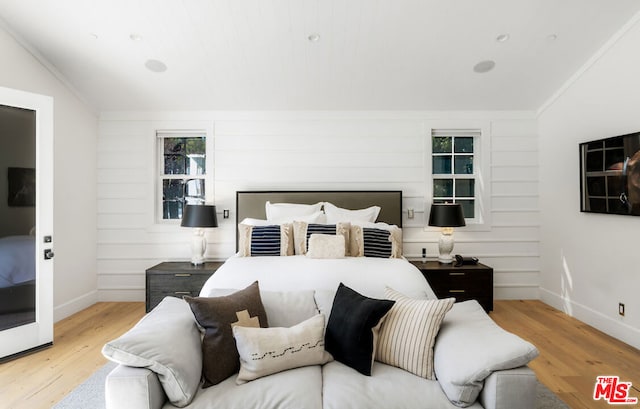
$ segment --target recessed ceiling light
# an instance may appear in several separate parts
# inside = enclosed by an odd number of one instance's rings
[[[553,41],[557,40],[558,36],[557,34],[550,34],[547,36],[547,40],[552,41]]]
[[[159,73],[163,72],[167,70],[167,66],[161,61],[153,59],[150,59],[145,62],[145,67],[148,69],[153,72]]]
[[[89,35],[91,39],[96,40],[99,38],[97,34],[95,33],[90,33]]]
[[[129,36],[132,41],[140,41],[144,38],[142,36],[138,34],[133,33]]]
[[[486,60],[478,63],[473,67],[473,71],[477,73],[485,73],[491,71],[495,66],[495,61],[491,60]]]
[[[308,40],[311,42],[318,42],[320,39],[320,35],[316,33],[315,33],[308,35]]]
[[[496,41],[499,42],[505,42],[509,40],[510,36],[508,33],[504,33],[506,34],[502,34],[496,37]]]

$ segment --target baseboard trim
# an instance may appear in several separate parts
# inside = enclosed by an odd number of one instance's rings
[[[57,322],[86,308],[98,302],[98,294],[97,290],[94,290],[55,307],[54,308],[54,322]]]
[[[551,306],[613,337],[640,350],[640,329],[635,328],[625,323],[607,316],[589,307],[568,299],[564,298],[560,295],[540,287],[539,291],[541,300]]]

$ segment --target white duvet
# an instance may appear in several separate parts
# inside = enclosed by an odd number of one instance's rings
[[[35,240],[34,236],[7,236],[0,239],[0,288],[8,287],[35,279]]]
[[[228,259],[207,281],[200,292],[200,296],[210,296],[212,289],[242,289],[257,280],[261,290],[273,291],[320,290],[336,290],[340,282],[364,295],[375,298],[384,298],[385,285],[414,298],[436,298],[421,272],[405,259],[390,259],[359,257],[348,257],[340,259],[312,259],[305,256],[267,257],[240,257],[236,255]]]

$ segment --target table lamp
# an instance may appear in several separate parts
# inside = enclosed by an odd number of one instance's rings
[[[454,247],[453,232],[453,227],[460,227],[466,225],[461,205],[457,203],[432,203],[428,225],[431,226],[442,227],[441,234],[439,241],[439,255],[438,262],[445,264],[453,263],[451,253]]]
[[[207,244],[204,234],[203,228],[218,227],[216,208],[212,205],[191,205],[187,204],[184,208],[181,224],[182,227],[190,227],[195,228],[191,244],[191,250],[192,254],[191,261],[192,265],[200,265],[204,263],[204,256]]]

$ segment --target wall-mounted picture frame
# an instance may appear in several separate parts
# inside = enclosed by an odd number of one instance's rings
[[[35,206],[36,194],[36,177],[34,168],[28,168],[8,167],[8,206],[13,207],[30,207]]]

